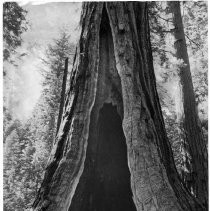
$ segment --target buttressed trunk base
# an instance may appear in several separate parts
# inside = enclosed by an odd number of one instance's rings
[[[65,105],[62,123],[58,132],[41,188],[33,206],[36,211],[101,211],[105,210],[128,211],[161,211],[165,210],[176,211],[182,210],[191,211],[199,211],[204,210],[183,186],[176,171],[171,150],[167,139],[156,89],[148,27],[147,6],[145,2],[90,2],[83,4],[82,25],[82,30],[71,76],[71,84]]]

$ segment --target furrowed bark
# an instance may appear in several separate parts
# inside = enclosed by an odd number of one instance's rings
[[[156,89],[149,35],[147,8],[146,2],[112,2],[100,3],[92,2],[83,4],[82,22],[82,30],[73,68],[70,87],[61,125],[57,135],[42,185],[33,206],[35,211],[89,211],[96,210],[103,211],[107,210],[136,211],[148,211],[179,210],[194,211],[205,210],[182,185],[179,178],[174,164],[172,152],[167,138]]]
[[[190,70],[190,66],[185,37],[184,29],[182,19],[180,6],[180,2],[169,2],[170,9],[173,15],[173,20],[175,28],[174,33],[175,41],[174,46],[176,50],[176,57],[185,63],[179,67],[179,73],[182,87],[183,99],[184,117],[185,141],[187,144],[187,150],[190,156],[191,169],[189,169],[190,173],[190,180],[188,177],[188,187],[205,207],[208,208],[208,157],[206,144],[203,135],[200,121],[198,116],[196,102],[195,100],[193,84]]]
[[[79,44],[77,47],[77,55],[74,62],[74,65],[71,76],[71,81],[68,98],[66,102],[66,106],[64,110],[63,120],[56,138],[45,174],[39,193],[33,205],[34,210],[51,210],[56,211],[68,210],[73,195],[84,167],[85,154],[87,145],[88,132],[90,119],[90,114],[95,98],[99,51],[98,53],[99,45],[99,36],[100,16],[102,8],[102,4],[89,3],[88,7],[84,7],[84,16],[82,22],[82,30]]]

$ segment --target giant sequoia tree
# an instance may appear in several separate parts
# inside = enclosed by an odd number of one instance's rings
[[[172,2],[169,2],[169,6],[172,13],[173,14],[174,32],[175,41],[174,44],[176,50],[176,54],[177,59],[182,60],[182,64],[179,68],[179,73],[182,87],[183,97],[184,119],[184,127],[185,131],[186,147],[189,154],[190,158],[189,178],[186,179],[188,187],[203,204],[207,207],[208,201],[208,158],[206,145],[202,131],[200,121],[198,115],[193,86],[193,84],[190,70],[190,66],[186,43],[184,30],[181,15],[180,2],[176,1]]]
[[[166,135],[155,83],[149,33],[147,9],[147,4],[142,2],[118,2],[100,3],[92,2],[83,4],[83,10],[81,22],[82,30],[74,61],[74,65],[71,74],[71,82],[68,94],[66,98],[62,120],[51,154],[43,182],[33,206],[33,210],[52,211],[88,211],[119,210],[123,211],[134,210],[160,211],[165,210],[181,210],[194,211],[205,210],[185,188],[182,184],[176,170],[171,149]]]

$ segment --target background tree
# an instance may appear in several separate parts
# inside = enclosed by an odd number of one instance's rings
[[[72,51],[74,51],[74,44],[70,42],[69,37],[66,33],[61,33],[61,37],[60,37],[50,44],[47,50],[47,58],[44,60],[45,68],[42,72],[44,77],[43,82],[44,89],[37,104],[34,109],[32,116],[23,124],[18,120],[8,119],[5,124],[4,143],[4,189],[4,209],[12,211],[24,210],[28,210],[31,205],[40,185],[41,181],[43,178],[43,171],[46,166],[56,130],[56,125],[59,103],[59,99],[61,98],[62,80],[64,69],[64,63],[67,57],[69,57],[69,62],[71,65],[72,57]]]
[[[26,21],[26,17],[27,11],[26,11],[15,2],[5,2],[3,5],[3,58],[4,62],[7,62],[11,64],[15,65],[13,61],[10,59],[12,54],[15,53],[15,49],[21,45],[22,41],[21,36],[23,32],[27,30],[27,26],[28,22]],[[3,69],[4,79],[4,94],[3,103],[4,123],[3,132],[4,138],[4,142],[6,142],[7,137],[11,135],[12,131],[13,133],[15,129],[17,129],[20,124],[19,120],[16,119],[13,115],[9,107],[8,102],[9,100],[5,94],[7,91],[10,92],[15,88],[11,86],[11,78],[7,75],[6,77],[7,70],[4,65]]]
[[[27,22],[25,17],[27,13],[27,11],[23,9],[15,2],[5,2],[3,5],[3,39],[4,43],[3,54],[4,60],[8,60],[10,56],[11,53],[14,53],[16,48],[21,45],[22,40],[21,38],[21,34],[25,31],[27,30]]]
[[[188,178],[188,186],[200,201],[207,207],[208,201],[208,158],[206,145],[201,128],[200,120],[199,120],[197,111],[197,107],[195,99],[190,67],[189,59],[187,51],[185,36],[182,20],[180,5],[180,2],[169,2],[169,8],[173,15],[174,33],[175,40],[174,45],[176,51],[175,54],[177,58],[180,62],[179,69],[179,74],[182,86],[183,100],[184,115],[183,120],[187,150],[190,156],[190,163],[191,167],[190,172],[190,178]]]
[[[61,94],[63,78],[65,66],[65,62],[66,58],[69,58],[69,63],[72,64],[72,55],[75,49],[75,45],[70,42],[70,36],[66,32],[62,31],[59,38],[54,40],[53,44],[49,45],[46,51],[46,59],[42,59],[46,67],[46,70],[41,70],[44,77],[43,88],[43,96],[41,97],[45,102],[45,109],[44,107],[45,112],[43,113],[47,119],[45,121],[44,125],[48,125],[48,132],[46,131],[44,140],[48,140],[48,146],[52,146],[52,143],[55,136],[56,130],[57,120],[59,111],[59,107],[61,98]]]
[[[31,199],[35,196],[33,189],[35,188],[35,181],[34,167],[32,164],[34,148],[31,143],[27,130],[25,130],[24,126],[19,122],[7,138],[4,151],[4,210],[17,211],[26,210],[32,201]]]
[[[177,27],[175,28],[171,14],[171,12],[174,13],[174,7],[170,12],[168,5],[163,2],[154,2],[150,4],[150,23],[152,35],[153,55],[156,74],[158,78],[158,90],[162,99],[161,104],[164,115],[166,126],[172,145],[175,156],[176,165],[184,182],[191,192],[193,183],[192,180],[192,168],[191,159],[192,155],[190,155],[188,145],[186,142],[186,138],[184,126],[184,113],[182,88],[180,78],[180,69],[183,69],[183,62],[179,58],[173,45],[170,44],[174,42],[173,34],[177,32]],[[190,62],[192,77],[191,83],[195,88],[196,105],[195,102],[196,112],[198,111],[199,117],[202,123],[201,125],[205,135],[205,140],[208,128],[205,126],[207,122],[207,113],[205,113],[207,102],[207,65],[206,60],[207,50],[205,45],[207,38],[206,34],[207,18],[205,12],[208,6],[203,2],[197,3],[183,2],[182,9],[183,22],[185,30],[186,42],[183,47],[187,45],[189,57],[188,63]],[[173,89],[174,83],[178,89]],[[175,129],[174,124],[179,127]],[[159,89],[159,87],[164,87],[164,89]],[[172,100],[168,100],[168,95],[169,97]],[[204,145],[208,142],[204,141]],[[163,41],[159,42],[161,38]]]
[[[26,17],[27,11],[26,11],[15,2],[5,2],[3,5],[3,56],[4,62],[8,61],[13,64],[13,61],[9,60],[10,56],[14,53],[16,48],[20,46],[22,42],[21,36],[23,32],[27,30],[27,26],[28,22],[26,21]],[[5,142],[7,136],[12,132],[12,125],[15,125],[17,121],[16,120],[11,113],[11,112],[6,102],[4,102],[8,100],[6,96],[4,94],[4,100],[3,98],[4,104],[3,108],[4,116],[4,140]],[[7,68],[3,67],[4,81],[4,92],[12,89],[10,83],[11,79],[8,77],[6,77]]]
[[[192,77],[195,94],[196,102],[198,109],[198,113],[201,121],[201,125],[205,135],[206,143],[208,138],[206,135],[208,129],[207,125],[208,119],[207,109],[208,101],[208,82],[207,78],[208,72],[208,45],[206,45],[208,37],[208,28],[207,6],[206,2],[185,2],[183,5],[183,16],[182,14],[186,38],[191,70]]]

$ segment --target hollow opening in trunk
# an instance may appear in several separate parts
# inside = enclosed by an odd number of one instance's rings
[[[132,211],[136,210],[132,198],[132,194],[130,186],[130,173],[128,168],[127,159],[127,153],[126,142],[122,127],[122,122],[117,110],[116,106],[112,106],[112,104],[104,104],[99,114],[98,127],[98,144],[96,158],[95,175],[95,179],[93,189],[93,205],[92,210],[103,211]]]
[[[97,123],[91,130],[96,132],[95,140],[89,140],[91,145],[95,145],[96,151],[91,153],[92,146],[89,145],[83,173],[74,195],[69,211],[136,211],[136,209],[132,197],[132,193],[130,185],[130,174],[127,159],[127,151],[126,142],[122,127],[122,121],[117,111],[117,107],[110,104],[105,103],[99,112],[99,117]]]

